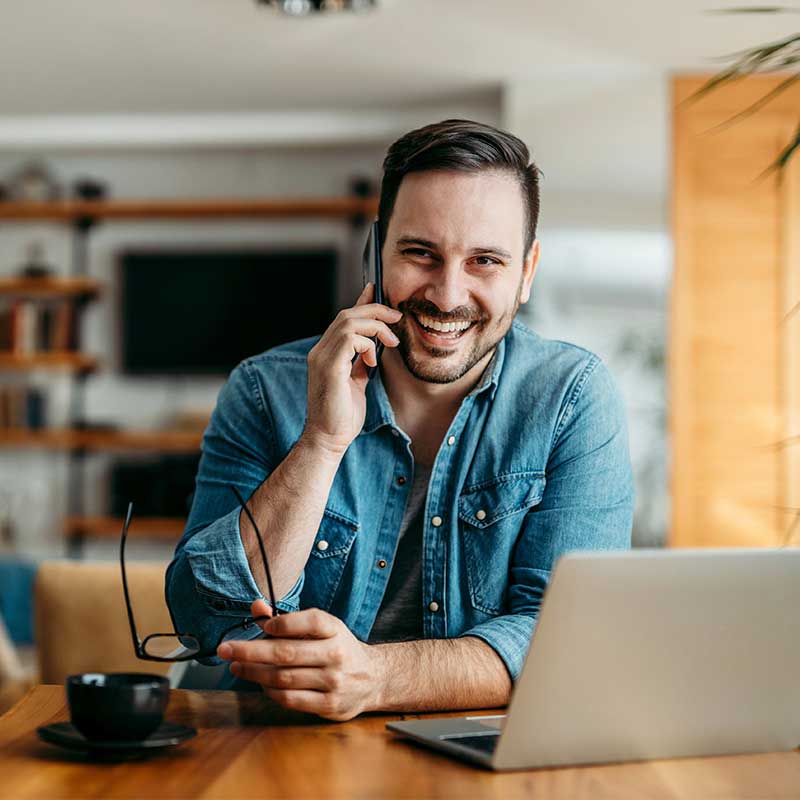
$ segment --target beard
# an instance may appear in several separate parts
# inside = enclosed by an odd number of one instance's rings
[[[396,306],[404,315],[399,322],[390,326],[399,339],[398,350],[406,367],[413,376],[425,382],[444,384],[455,382],[466,374],[488,354],[493,351],[508,331],[519,306],[519,292],[517,294],[513,308],[494,320],[489,319],[477,309],[464,306],[444,314],[430,301],[410,299],[402,302]],[[464,335],[470,339],[465,345],[456,339],[453,348],[433,346],[422,341],[416,328],[418,324],[414,318],[418,313],[443,323],[473,321],[472,325]]]

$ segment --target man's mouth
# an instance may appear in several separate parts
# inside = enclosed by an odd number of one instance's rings
[[[476,324],[476,320],[470,321],[443,322],[416,312],[411,314],[417,326],[422,332],[425,338],[434,344],[441,343],[453,343],[459,340]]]

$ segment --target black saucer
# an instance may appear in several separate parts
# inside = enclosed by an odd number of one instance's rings
[[[197,732],[194,728],[166,722],[162,723],[157,730],[144,739],[140,740],[89,740],[69,722],[61,722],[37,728],[38,737],[48,743],[72,750],[102,754],[117,755],[137,754],[176,745],[195,736]]]

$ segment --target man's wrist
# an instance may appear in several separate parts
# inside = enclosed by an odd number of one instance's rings
[[[371,692],[364,711],[368,712],[381,711],[385,706],[385,693],[387,669],[387,649],[381,645],[373,645],[363,644],[369,663],[369,671],[372,678]]]
[[[305,428],[297,444],[312,457],[338,467],[347,449],[347,446],[343,446],[339,443],[332,442],[329,438],[319,434],[308,428]]]

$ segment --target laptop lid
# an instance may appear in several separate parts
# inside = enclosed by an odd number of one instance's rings
[[[524,669],[514,690],[506,724],[492,760],[492,767],[502,769],[793,749],[800,744],[800,550],[725,550],[715,549],[572,553],[560,560],[551,579]]]

